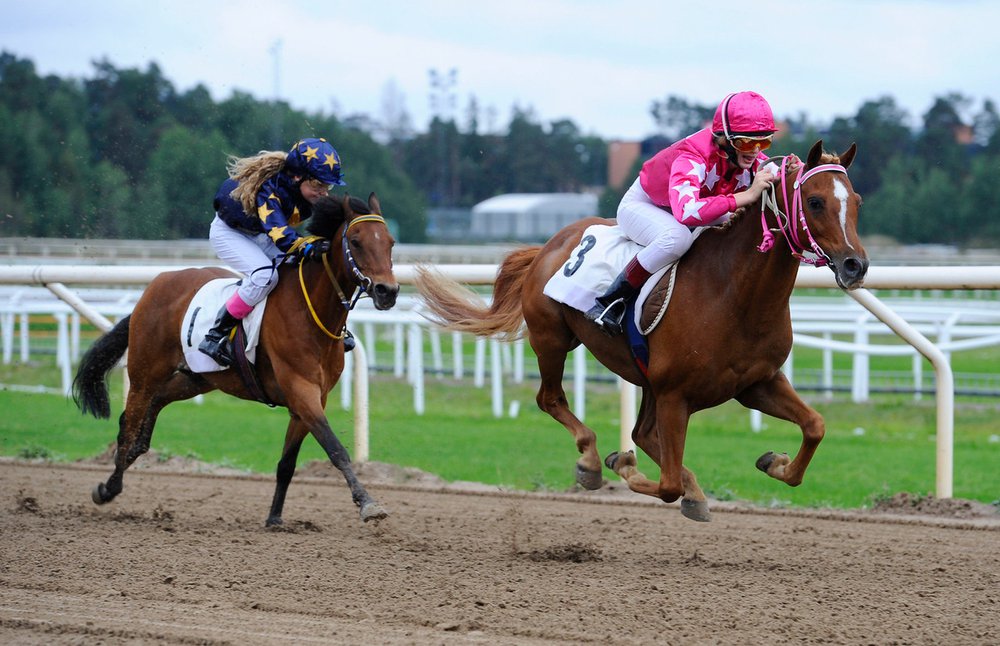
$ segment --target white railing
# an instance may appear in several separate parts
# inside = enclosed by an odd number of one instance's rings
[[[942,498],[952,497],[954,414],[954,382],[947,356],[914,327],[865,289],[858,289],[848,294],[932,363],[936,373],[937,437],[937,462],[936,495]],[[0,266],[0,284],[29,285],[44,285],[102,330],[109,329],[110,321],[67,288],[66,284],[111,285],[144,285],[161,272],[177,270],[179,266],[109,266],[101,267],[58,265],[36,266]],[[987,290],[1000,289],[1000,267],[988,266],[934,267],[871,267],[865,282],[866,287],[878,289]],[[358,459],[367,459],[367,401],[359,399],[367,394],[367,364],[363,345],[359,345],[358,361],[354,361],[355,405],[355,425]],[[496,265],[436,265],[437,269],[454,279],[467,284],[492,284],[497,270]],[[622,412],[621,427],[623,448],[631,445],[630,434],[635,418],[635,387],[625,384],[622,389]],[[801,267],[795,287],[808,288],[836,288],[832,274],[823,268]],[[395,271],[398,281],[412,284],[415,270],[414,265],[398,265]]]

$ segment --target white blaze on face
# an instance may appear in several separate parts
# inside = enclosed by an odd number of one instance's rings
[[[840,204],[838,217],[841,226],[845,241],[850,248],[855,249],[849,241],[846,229],[847,206],[847,202],[849,198],[849,193],[846,187],[838,178],[833,177],[834,187],[834,196],[839,200]]]

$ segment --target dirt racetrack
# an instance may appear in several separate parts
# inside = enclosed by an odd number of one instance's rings
[[[269,477],[199,474],[133,468],[126,476],[124,494],[101,508],[90,502],[90,489],[110,473],[108,466],[0,463],[0,644],[539,644],[543,643],[658,644],[1000,644],[1000,518],[994,513],[963,518],[860,512],[843,513],[758,511],[715,505],[711,524],[685,520],[675,506],[637,500],[628,495],[557,495],[463,492],[369,481],[369,489],[393,514],[377,526],[362,523],[340,478],[305,476],[291,484],[281,530],[263,528],[273,486]]]

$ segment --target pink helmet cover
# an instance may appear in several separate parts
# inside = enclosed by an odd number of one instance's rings
[[[728,95],[719,105],[713,118],[712,129],[714,133],[730,135],[735,134],[770,134],[777,130],[771,108],[767,101],[758,93],[750,91],[745,91]]]

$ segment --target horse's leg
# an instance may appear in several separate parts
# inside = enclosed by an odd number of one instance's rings
[[[324,449],[333,464],[343,475],[351,491],[353,501],[359,507],[361,519],[366,522],[374,520],[380,520],[388,516],[388,512],[373,499],[357,478],[352,466],[349,454],[332,430],[325,416],[323,403],[325,399],[320,393],[318,386],[302,378],[296,378],[288,386],[288,407],[293,417],[298,416],[299,422],[304,425]]]
[[[168,404],[182,399],[186,399],[212,389],[205,381],[194,380],[180,373],[175,373],[165,383],[160,386],[155,396],[149,396],[145,390],[134,387],[130,390],[125,408],[119,419],[119,430],[115,460],[115,470],[105,483],[100,483],[92,490],[92,500],[98,504],[103,504],[111,501],[123,490],[123,474],[138,458],[149,450],[152,435],[159,412]]]
[[[117,438],[117,446],[115,456],[115,469],[106,482],[99,483],[92,491],[92,498],[95,503],[100,505],[111,501],[122,491],[124,473],[137,457],[142,454],[136,441],[140,434],[140,430],[151,400],[150,394],[143,390],[139,390],[133,387],[129,392],[125,408],[119,418],[119,432]]]
[[[577,482],[587,490],[596,490],[602,486],[601,462],[596,445],[596,434],[586,426],[571,412],[562,383],[567,355],[570,348],[560,339],[554,338],[550,335],[537,335],[531,332],[529,341],[536,354],[541,378],[541,382],[536,398],[537,405],[562,425],[572,434],[581,457],[577,462],[575,473]]]
[[[282,456],[277,465],[276,478],[276,485],[270,513],[266,521],[266,526],[282,525],[282,512],[287,490],[295,471],[297,459],[302,443],[309,430],[299,420],[293,416],[290,421],[286,433]]]
[[[605,458],[605,464],[625,481],[631,491],[660,498],[660,484],[650,479],[637,469],[637,460],[634,452],[629,451],[625,453],[614,452]],[[689,519],[701,522],[709,522],[711,518],[707,498],[697,481],[695,475],[687,467],[681,466],[681,480],[684,490],[681,506],[681,513]]]
[[[673,502],[685,494],[682,463],[688,419],[686,406],[661,395],[656,398],[655,428],[653,432],[642,434],[637,440],[647,453],[655,458],[661,469],[660,482],[653,482],[640,473],[635,467],[635,455],[608,456],[607,464],[628,482],[630,489],[639,493],[658,497],[667,502]],[[699,487],[697,491],[703,497]]]
[[[806,470],[817,448],[825,434],[825,424],[821,415],[802,400],[782,372],[778,372],[772,379],[756,383],[739,394],[736,399],[747,408],[756,409],[768,415],[795,423],[801,428],[803,438],[799,451],[794,459],[790,460],[787,454],[777,454],[770,451],[761,456],[756,463],[757,468],[791,486],[798,486],[802,481]]]
[[[605,464],[623,479],[632,491],[660,498],[660,484],[650,480],[637,469],[636,455],[631,452],[625,453],[614,452],[605,459]],[[655,406],[650,406],[649,390],[644,389],[636,429],[633,435],[637,444],[648,456],[661,456],[660,440],[656,424]],[[686,518],[707,523],[711,518],[706,496],[700,487],[693,472],[681,465],[681,480],[684,492],[681,502],[681,512]]]

